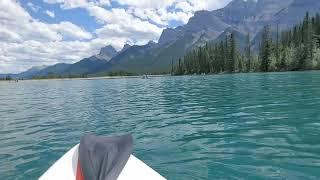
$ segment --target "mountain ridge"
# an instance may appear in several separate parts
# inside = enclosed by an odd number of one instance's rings
[[[320,1],[316,0],[289,0],[285,1],[271,0],[233,0],[223,8],[211,11],[203,10],[195,12],[194,16],[190,18],[187,24],[173,28],[168,28],[164,29],[159,38],[158,43],[150,42],[145,45],[126,45],[118,52],[108,46],[102,48],[99,54],[84,59],[74,64],[62,66],[68,66],[63,73],[58,72],[64,76],[72,74],[78,75],[81,74],[89,75],[98,73],[105,74],[116,71],[125,71],[135,73],[155,73],[168,72],[172,63],[189,51],[203,45],[208,42],[213,42],[219,40],[225,34],[229,33],[234,30],[239,38],[240,48],[245,35],[250,33],[252,41],[256,41],[261,33],[262,28],[266,25],[278,26],[282,29],[289,28],[301,21],[305,15],[306,11],[310,11],[310,15],[320,10]]]
[[[122,57],[116,56],[112,59],[118,59],[118,61],[123,63],[117,64],[116,69],[110,68],[109,71],[115,70],[136,71],[136,67],[131,69],[127,67],[131,66],[130,61],[140,61],[140,63],[145,65],[141,72],[155,72],[157,73],[170,70],[170,66],[172,59],[176,60],[190,50],[203,45],[207,42],[213,41],[226,31],[226,29],[233,28],[243,35],[250,33],[251,39],[255,39],[265,25],[274,25],[278,24],[277,19],[287,18],[287,16],[276,18],[284,8],[290,11],[292,4],[302,0],[291,0],[278,2],[277,0],[246,0],[233,0],[226,7],[211,11],[202,10],[195,13],[193,17],[190,18],[187,24],[173,28],[168,28],[163,31],[155,48],[150,50],[156,56],[150,57],[147,51],[144,55],[140,54],[137,58],[134,54],[128,54]],[[302,8],[294,11],[301,11],[298,16],[294,18],[290,24],[281,21],[280,28],[288,28],[299,22],[304,17],[306,10]],[[146,48],[141,45],[141,49],[137,49],[137,51]],[[165,69],[160,63],[167,65]],[[305,7],[313,6],[313,4],[309,4]],[[165,50],[168,55],[163,55]],[[311,2],[316,0],[307,0]],[[201,39],[206,36],[205,40]],[[318,9],[320,5],[317,5]]]

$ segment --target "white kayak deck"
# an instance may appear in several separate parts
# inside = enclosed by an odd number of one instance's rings
[[[38,180],[75,180],[76,176],[78,157],[78,148],[79,144],[71,149],[65,154],[46,171]],[[130,155],[129,159],[121,173],[118,178],[118,180],[165,180],[165,178],[134,156]]]

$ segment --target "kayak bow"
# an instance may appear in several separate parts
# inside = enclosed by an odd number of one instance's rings
[[[105,180],[113,179],[124,180],[165,180],[165,178],[151,168],[140,160],[134,156],[128,151],[129,153],[125,159],[120,156],[124,156],[122,152],[119,153],[119,148],[123,148],[122,144],[118,147],[114,147],[111,145],[115,142],[119,144],[114,145],[117,146],[120,144],[113,139],[104,138],[110,143],[104,147],[99,141],[95,142],[91,143],[93,138],[102,139],[101,137],[91,136],[89,137],[90,143],[84,149],[85,143],[82,138],[81,142],[72,148],[50,167],[38,180],[84,180],[90,179]],[[79,153],[81,148],[85,158],[79,157]],[[91,172],[87,173],[88,168]],[[88,174],[93,175],[94,176],[88,176]],[[96,177],[94,178],[87,178],[89,177]],[[84,160],[86,160],[84,165]],[[114,157],[119,156],[121,157]]]

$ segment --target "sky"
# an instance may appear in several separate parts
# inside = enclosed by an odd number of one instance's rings
[[[132,45],[142,45],[147,43],[151,40],[157,42],[164,28],[173,28],[187,23],[189,18],[198,10],[214,10],[224,6],[232,0],[0,0],[0,74],[9,73],[18,73],[34,66],[47,65],[52,65],[58,63],[73,63],[98,53],[101,47],[111,45],[119,51],[126,43]]]

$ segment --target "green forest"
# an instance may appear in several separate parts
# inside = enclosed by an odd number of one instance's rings
[[[272,28],[270,25],[264,27],[259,45],[258,50],[254,51],[251,42],[250,34],[247,34],[245,45],[245,48],[239,50],[237,40],[233,32],[224,38],[226,39],[216,43],[208,43],[204,46],[193,50],[178,60],[176,65],[172,65],[171,72],[173,75],[196,74],[236,73],[255,72],[297,71],[310,70],[320,70],[320,15],[318,14],[312,17],[307,12],[305,17],[301,23],[288,30],[283,31],[279,31],[279,27],[273,27],[276,30],[275,37],[272,36]]]

